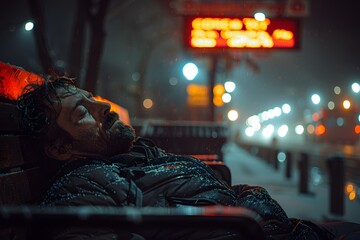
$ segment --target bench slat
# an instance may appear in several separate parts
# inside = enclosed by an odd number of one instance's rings
[[[12,133],[16,132],[18,133],[22,132],[22,131],[19,124],[20,115],[15,103],[11,102],[4,102],[0,100],[0,113],[1,111],[0,118],[0,132],[3,133]]]
[[[7,170],[18,167],[24,167],[36,165],[41,159],[41,152],[40,147],[37,143],[36,139],[28,136],[14,135],[0,135],[0,173],[6,172]]]
[[[5,174],[0,175],[0,205],[18,205],[28,203],[32,203],[37,200],[40,193],[40,168],[33,168],[27,170]]]

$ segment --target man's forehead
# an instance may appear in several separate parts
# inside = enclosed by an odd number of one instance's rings
[[[88,93],[88,92],[82,89],[78,88],[74,86],[68,86],[66,87],[62,87],[57,89],[56,92],[57,97],[62,98],[60,99],[65,98],[70,96],[79,95],[84,95]]]
[[[87,91],[81,89],[74,86],[64,86],[66,87],[61,87],[56,89],[55,97],[54,95],[52,98],[52,103],[51,103],[59,115],[64,109],[68,109],[75,105],[77,101],[79,101],[86,95]]]

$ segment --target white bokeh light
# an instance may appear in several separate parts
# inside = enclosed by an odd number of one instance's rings
[[[236,121],[238,118],[238,112],[235,110],[230,110],[227,115],[229,120],[232,121]]]
[[[187,80],[188,79],[190,81],[194,79],[198,73],[198,69],[196,65],[193,63],[187,63],[183,68],[183,74]]]
[[[351,87],[353,91],[353,92],[358,93],[360,92],[360,85],[357,83],[353,83]]]
[[[260,122],[260,118],[256,115],[252,115],[254,116],[249,117],[247,120],[248,125],[252,126],[258,124]]]
[[[228,81],[224,83],[225,90],[229,93],[233,92],[234,91],[236,87],[235,83],[231,81]]]
[[[281,137],[285,137],[287,135],[288,131],[288,126],[286,125],[282,125],[278,130],[278,135]]]
[[[280,107],[276,107],[272,110],[274,110],[274,113],[276,117],[277,117],[281,116],[282,112],[281,108]]]
[[[252,127],[254,130],[255,131],[259,131],[261,127],[261,124],[259,123],[257,123],[252,126]]]
[[[261,12],[258,12],[254,14],[254,18],[258,21],[264,21],[265,19],[265,14]]]
[[[268,112],[268,116],[271,120],[272,119],[275,117],[275,113],[273,109],[270,109],[266,112]]]
[[[25,30],[27,31],[31,31],[33,29],[34,25],[34,23],[30,21],[26,23],[25,26]]]
[[[343,106],[345,109],[349,109],[351,106],[351,102],[348,100],[344,100],[343,102]]]
[[[334,88],[334,92],[337,96],[338,95],[341,93],[341,88],[339,86],[335,86]]]
[[[311,96],[311,100],[315,105],[316,103],[316,105],[320,103],[320,99],[321,100],[319,95],[318,94],[314,94]]]
[[[287,114],[291,112],[291,106],[288,104],[284,104],[283,103],[282,108],[283,113]]]
[[[301,125],[297,125],[295,128],[295,133],[299,135],[302,135],[304,132],[304,127]]]
[[[225,103],[229,103],[230,102],[232,98],[230,94],[228,93],[224,93],[222,96],[222,101]]]
[[[261,113],[261,120],[263,121],[267,121],[269,118],[268,112],[266,111],[265,111]]]
[[[271,137],[272,133],[273,135],[274,130],[274,126],[271,124],[270,124],[266,126],[262,131],[263,136],[267,138]]]
[[[329,110],[333,110],[335,107],[335,103],[333,101],[329,101],[328,104],[328,106]]]
[[[254,135],[255,132],[253,128],[251,127],[247,127],[245,130],[245,132],[246,136],[250,137]]]

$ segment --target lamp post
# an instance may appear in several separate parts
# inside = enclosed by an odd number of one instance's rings
[[[197,76],[198,72],[198,67],[193,63],[188,63],[186,64],[185,64],[182,71],[183,71],[183,74],[187,80],[191,81]]]
[[[209,78],[209,121],[215,121],[215,107],[213,101],[214,97],[214,93],[213,90],[215,85],[216,69],[218,61],[218,57],[216,55],[211,57],[210,71]]]

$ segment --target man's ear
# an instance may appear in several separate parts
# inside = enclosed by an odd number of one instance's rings
[[[47,156],[56,160],[64,161],[69,160],[71,159],[72,155],[71,148],[72,150],[72,145],[69,143],[63,143],[63,141],[59,139],[58,139],[54,142],[50,144],[45,144],[45,152]]]

